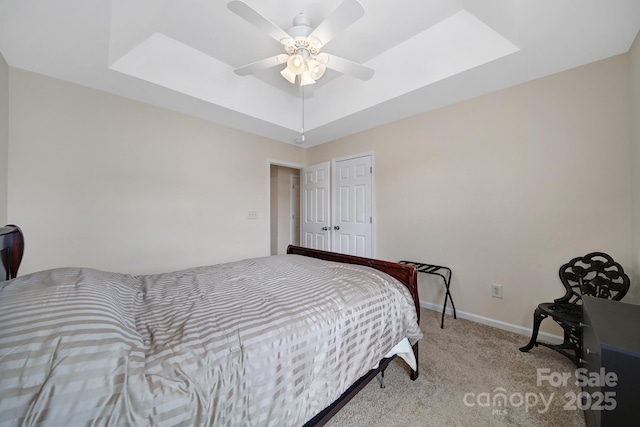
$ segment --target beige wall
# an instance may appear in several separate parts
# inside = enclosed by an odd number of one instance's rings
[[[7,207],[8,202],[7,198],[8,186],[8,149],[9,127],[8,123],[9,117],[9,99],[8,82],[9,68],[4,58],[0,53],[0,226],[7,224]]]
[[[299,164],[304,161],[304,151],[298,147],[258,137],[187,116],[10,67],[10,115],[9,220],[22,226],[27,242],[21,273],[52,267],[75,265],[132,273],[159,272],[268,254],[267,184],[269,177],[268,158]],[[258,220],[248,220],[248,210],[258,210]]]
[[[389,260],[409,259],[450,266],[453,270],[452,290],[458,310],[513,325],[531,326],[533,308],[540,302],[562,296],[563,288],[557,277],[558,266],[573,257],[597,250],[606,251],[626,267],[631,268],[631,204],[629,55],[622,55],[383,126],[307,150],[307,163],[313,164],[349,154],[374,150],[376,162],[375,174],[376,208],[375,217],[376,257]],[[442,287],[434,280],[421,277],[421,300],[442,305]],[[504,299],[491,299],[489,286],[494,283],[504,285]]]
[[[632,252],[632,228],[638,243],[640,190],[630,183],[638,181],[638,41],[632,52],[381,127],[306,150],[72,84],[11,68],[0,80],[8,85],[11,124],[9,132],[8,197],[0,201],[9,207],[7,222],[20,223],[28,241],[21,273],[65,265],[77,265],[133,273],[157,272],[269,254],[268,193],[269,161],[305,165],[364,152],[375,152],[376,230],[376,257],[390,260],[415,259],[453,267],[452,289],[458,309],[474,316],[529,328],[534,304],[560,296],[562,289],[555,273],[562,262],[591,250],[607,250],[637,277],[639,266],[638,244]],[[428,303],[442,304],[442,286],[421,274],[421,298]],[[504,285],[504,300],[493,299],[488,295],[491,282]],[[248,220],[247,211],[258,210],[258,220]],[[640,303],[637,291],[630,302]]]
[[[640,32],[634,42],[630,50],[631,76],[631,100],[632,104],[631,109],[632,138],[633,144],[632,150],[633,194],[633,266],[632,285],[629,297],[633,300],[640,301]]]

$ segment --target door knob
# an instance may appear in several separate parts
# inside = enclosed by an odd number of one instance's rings
[[[340,230],[340,226],[334,226],[334,230]]]
[[[326,227],[322,227],[323,232],[324,231],[328,231],[329,229],[329,228],[325,226]]]

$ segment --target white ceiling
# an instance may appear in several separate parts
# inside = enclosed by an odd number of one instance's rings
[[[363,17],[324,46],[323,51],[364,64],[376,71],[372,79],[363,81],[330,70],[314,86],[312,95],[307,90],[304,105],[305,148],[393,121],[584,64],[627,52],[640,28],[640,0],[359,0],[366,12]],[[230,11],[225,0],[0,0],[0,52],[10,66],[36,72],[184,113],[288,143],[299,139],[302,126],[302,100],[299,90],[279,76],[280,65],[247,77],[236,76],[233,69],[283,52],[283,46]],[[244,0],[248,4],[286,31],[297,13],[304,12],[312,18],[314,28],[335,10],[343,0]]]

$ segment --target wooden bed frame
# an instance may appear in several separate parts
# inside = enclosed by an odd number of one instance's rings
[[[24,237],[20,227],[13,225],[7,225],[0,228],[0,282],[11,279],[16,277],[23,256],[24,246]]]
[[[420,318],[420,308],[417,285],[417,273],[414,266],[343,254],[289,245],[287,249],[287,254],[293,254],[302,255],[329,261],[368,266],[388,274],[403,283],[409,290],[413,298],[419,324]],[[382,360],[377,368],[373,369],[358,380],[333,403],[307,422],[303,427],[322,426],[343,407],[363,388],[374,378],[385,370],[388,365],[396,356]],[[416,361],[416,370],[411,370],[410,378],[415,381],[418,376],[418,341],[412,346]]]

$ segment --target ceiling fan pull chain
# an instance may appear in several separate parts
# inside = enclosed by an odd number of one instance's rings
[[[303,144],[305,140],[304,126],[305,114],[305,108],[304,85],[301,86],[302,100],[302,131],[301,138]]]

